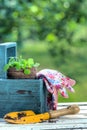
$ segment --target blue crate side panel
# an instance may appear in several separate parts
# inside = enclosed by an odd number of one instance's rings
[[[5,53],[1,53],[4,52],[4,48],[2,47],[0,47],[0,78],[6,77],[4,76],[6,75],[3,69],[3,66],[4,68],[6,58],[5,57]]]
[[[7,42],[9,43],[4,43],[0,44],[0,78],[7,78],[7,74],[3,69],[4,66],[8,61],[10,57],[16,57],[17,54],[15,53],[17,53],[16,44],[15,42]]]
[[[40,78],[40,80],[29,80],[25,79],[16,80],[4,79],[0,79],[0,117],[3,117],[6,113],[14,111],[32,110],[36,113],[42,113],[46,111],[47,111],[46,102],[46,98],[43,97],[46,97],[46,91],[45,93],[46,89],[44,85],[43,87],[43,82]]]
[[[44,112],[48,111],[47,100],[47,90],[45,85],[43,83],[43,89],[40,89],[40,100],[42,103],[41,104],[41,108],[42,112]]]

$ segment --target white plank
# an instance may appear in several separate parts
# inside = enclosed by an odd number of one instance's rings
[[[87,110],[87,106],[83,106],[77,105],[79,106],[81,110]],[[56,108],[58,109],[65,108],[71,105],[64,106],[60,106],[60,105]],[[72,105],[73,105],[73,104],[72,103]]]
[[[50,122],[48,121],[42,123],[32,124],[24,125],[10,124],[6,123],[3,119],[0,119],[0,130],[58,130],[56,129],[61,130],[75,130],[73,129],[78,130],[87,130],[87,101],[85,104],[85,102],[83,103],[62,103],[58,104],[58,109],[63,108],[65,108],[70,105],[74,104],[78,104],[80,108],[80,112],[78,114],[74,115],[68,115],[60,117],[56,119],[50,119]]]
[[[62,123],[61,125],[59,124],[54,124],[50,125],[44,124],[39,125],[41,124],[29,125],[13,125],[12,128],[9,124],[9,126],[0,127],[0,129],[1,130],[3,130],[1,128],[4,128],[4,130],[11,130],[9,129],[16,130],[52,130],[63,129],[61,130],[66,129],[71,129],[69,130],[73,129],[77,130],[75,129],[83,129],[83,128],[87,130],[87,124],[67,124],[69,125],[65,124]],[[84,127],[84,125],[85,125],[85,126]]]
[[[68,118],[75,119],[84,119],[82,118],[87,119],[87,116],[83,115],[64,115],[66,116],[62,116],[61,118],[68,119]]]
[[[77,104],[81,106],[87,106],[87,102],[69,102],[67,103],[58,103],[59,106],[65,106],[75,104]]]
[[[82,124],[80,123],[84,124],[87,123],[87,119],[83,118],[84,119],[76,118],[77,119],[73,118],[75,119],[71,118],[66,118],[68,119],[62,118],[58,118],[60,119],[52,119],[48,121],[41,123],[36,123],[39,125],[44,125],[42,124],[48,125],[59,124],[63,124],[61,123],[66,124]],[[3,123],[0,123],[0,127],[5,126],[9,126],[7,125],[11,126],[15,126],[14,125],[16,126],[16,124],[9,124],[5,122],[1,122]],[[35,124],[34,123],[34,125],[35,125]],[[17,124],[17,126],[18,126],[18,125]],[[21,126],[21,125],[20,124],[20,126]]]
[[[64,124],[62,125],[69,124],[86,124],[87,123],[87,119],[71,119],[73,118],[69,119],[71,118],[67,119],[61,118],[62,119],[57,120],[59,119],[55,120],[57,119],[52,120],[51,118],[50,122],[45,123],[47,122],[43,122],[46,124],[50,123],[48,124],[52,125],[53,123],[58,124]]]

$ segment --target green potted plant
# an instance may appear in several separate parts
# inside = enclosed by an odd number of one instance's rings
[[[20,57],[14,58],[16,57],[11,57],[8,62],[4,67],[4,70],[8,72],[7,73],[8,78],[13,79],[28,79],[28,78],[32,79],[36,78],[37,67],[41,64],[37,63],[35,63],[33,58],[23,59],[21,55]]]

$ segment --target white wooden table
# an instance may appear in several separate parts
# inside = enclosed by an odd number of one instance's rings
[[[20,125],[14,124],[10,124],[4,121],[4,119],[0,119],[0,130],[75,130],[73,129],[78,130],[87,130],[87,102],[83,102],[79,103],[62,103],[58,104],[58,109],[65,108],[70,105],[77,104],[78,104],[80,108],[80,112],[78,114],[74,115],[68,115],[60,117],[56,119],[52,119],[49,121],[44,122],[42,123],[32,124]]]

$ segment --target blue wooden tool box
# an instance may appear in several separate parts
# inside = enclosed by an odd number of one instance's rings
[[[14,42],[12,43],[6,43],[0,44],[0,117],[3,117],[6,113],[14,111],[31,110],[32,110],[36,113],[42,113],[48,110],[47,105],[47,96],[46,98],[47,92],[45,86],[44,87],[42,79],[7,79],[7,75],[6,72],[4,72],[3,68],[6,63],[8,62],[10,56],[11,57],[16,57],[16,43]]]

